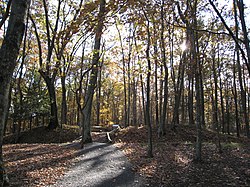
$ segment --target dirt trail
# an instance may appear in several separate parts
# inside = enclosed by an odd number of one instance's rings
[[[123,153],[112,144],[93,142],[95,143],[87,144],[79,153],[80,156],[76,158],[76,162],[64,176],[63,178],[59,179],[57,183],[53,187],[90,187],[138,187],[147,186],[144,179],[140,176],[132,171],[131,165]]]

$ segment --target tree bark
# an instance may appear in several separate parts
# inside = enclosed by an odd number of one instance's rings
[[[227,124],[226,128],[227,134],[230,135],[230,119],[231,117],[230,112],[230,108],[231,102],[229,96],[229,86],[228,84],[230,83],[227,83],[225,92],[226,96],[226,126]]]
[[[10,18],[9,19],[7,32],[2,44],[0,51],[0,83],[1,81],[0,88],[0,145],[0,186],[3,186],[6,181],[5,175],[6,177],[3,161],[2,149],[3,139],[4,125],[6,120],[8,108],[9,91],[11,78],[15,67],[17,64],[17,59],[25,29],[25,22],[27,14],[28,9],[30,4],[30,0],[15,0],[12,2]]]
[[[48,90],[50,102],[50,119],[48,127],[48,129],[53,130],[51,129],[55,129],[59,126],[58,117],[58,112],[56,96],[56,92],[54,84],[54,82],[51,78],[47,77],[43,77],[45,80]]]
[[[233,74],[233,85],[232,92],[234,97],[235,111],[235,119],[236,129],[237,137],[240,137],[240,122],[239,118],[238,105],[238,96],[237,92],[236,79],[236,65],[234,61]]]
[[[92,60],[92,64],[93,68],[92,69],[91,74],[84,101],[84,105],[82,111],[82,130],[83,128],[82,135],[82,147],[84,143],[88,143],[92,142],[91,131],[91,114],[94,91],[97,83],[97,78],[99,67],[100,52],[101,40],[102,32],[104,23],[105,15],[105,7],[106,3],[105,0],[100,0],[100,7],[98,17],[98,22],[97,27],[95,31],[95,38],[93,56]]]
[[[154,56],[155,72],[154,80],[155,82],[154,81],[155,89],[155,115],[156,117],[155,118],[157,128],[159,125],[159,106],[158,101],[159,103],[158,98],[158,71],[157,73],[158,69],[158,54],[157,39],[157,35],[156,24],[158,24],[154,21],[153,25],[154,27]]]
[[[158,130],[158,136],[160,137],[165,135],[166,133],[165,125],[166,121],[167,106],[168,102],[168,70],[166,62],[166,54],[165,47],[164,32],[165,28],[164,19],[164,8],[165,2],[166,1],[162,0],[161,11],[161,54],[162,62],[164,69],[164,89],[163,98],[160,99],[163,99],[164,97],[164,102],[159,106],[162,107],[160,114],[160,120]]]
[[[67,124],[67,100],[66,91],[67,93],[66,86],[66,75],[62,75],[61,79],[62,91],[61,109],[61,127],[63,124]]]
[[[175,129],[176,125],[179,124],[179,110],[181,101],[181,97],[184,86],[184,78],[185,66],[186,52],[184,52],[181,56],[179,67],[178,76],[178,78],[176,86],[175,101],[173,117],[172,122],[172,129]]]
[[[148,67],[147,73],[146,92],[146,96],[145,113],[145,120],[148,130],[148,145],[147,156],[151,158],[153,157],[152,137],[152,128],[151,121],[150,108],[151,104],[150,99],[150,88],[151,70],[152,72],[150,57],[150,22],[147,17],[145,12],[145,16],[147,20],[147,44],[146,55]]]
[[[239,49],[240,49],[236,44],[237,63],[238,67],[238,71],[241,95],[241,103],[243,111],[246,133],[246,135],[249,139],[250,137],[249,122],[249,118],[247,110],[246,91],[243,85],[243,83],[242,79],[243,79],[241,67],[239,53]],[[240,15],[239,14],[240,18],[242,27],[244,38],[244,44],[246,49],[248,60],[248,65],[250,65],[250,48],[249,44],[248,33],[246,27],[244,15],[244,7],[243,0],[238,0],[237,3]],[[235,17],[236,29],[236,39],[238,39],[238,26],[237,17]],[[237,16],[237,12],[235,9],[235,13]],[[250,75],[250,69],[249,71],[249,77]],[[234,4],[236,4],[236,3],[234,0]],[[236,5],[234,5],[235,7],[236,10]]]
[[[214,92],[215,90],[214,97],[214,104],[213,102],[214,108],[213,112],[214,120],[214,125],[216,129],[217,135],[217,148],[219,153],[221,153],[222,152],[220,136],[220,131],[218,119],[218,111],[219,113],[218,108],[218,82],[217,73],[216,73],[217,71],[215,59],[215,50],[213,55],[212,60],[212,66],[214,82]]]

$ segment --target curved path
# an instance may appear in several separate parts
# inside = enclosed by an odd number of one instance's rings
[[[131,165],[125,156],[124,153],[111,144],[93,142],[95,143],[88,144],[79,152],[80,156],[76,158],[77,162],[70,169],[53,187],[140,187],[147,186],[144,179],[140,176],[132,171]]]

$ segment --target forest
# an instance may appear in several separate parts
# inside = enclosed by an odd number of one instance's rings
[[[126,155],[133,164],[140,162],[131,153],[131,149],[137,149],[139,155],[141,151],[149,159],[155,159],[160,151],[161,143],[172,141],[176,147],[188,144],[191,148],[186,151],[195,163],[201,164],[211,152],[215,154],[231,154],[233,149],[240,149],[237,145],[242,144],[245,162],[244,178],[245,183],[236,183],[242,186],[250,185],[250,148],[250,133],[249,129],[250,111],[250,44],[249,39],[250,19],[250,3],[242,0],[181,0],[177,1],[159,0],[36,0],[1,0],[0,5],[0,146],[0,187],[6,184],[9,165],[4,163],[11,149],[19,150],[18,145],[22,146],[23,135],[33,137],[35,143],[62,143],[63,140],[58,142],[36,142],[41,135],[48,138],[59,136],[72,141],[78,137],[80,149],[87,144],[102,138],[94,129],[99,128],[110,131],[109,141],[116,144],[121,149],[125,149]],[[216,152],[208,151],[207,142],[213,143]],[[165,179],[161,178],[162,185],[171,186]],[[158,175],[145,171],[147,177]],[[45,129],[40,133],[35,133],[36,129]],[[138,145],[143,141],[143,149]],[[236,142],[232,148],[230,142]],[[133,142],[137,147],[130,147]]]

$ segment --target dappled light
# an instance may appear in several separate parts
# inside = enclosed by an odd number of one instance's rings
[[[188,126],[178,127],[177,132],[168,131],[166,136],[162,140],[158,139],[156,131],[154,131],[154,156],[152,159],[146,157],[146,140],[143,135],[146,135],[146,128],[129,128],[121,131],[117,137],[117,141],[116,146],[122,149],[134,166],[133,165],[134,170],[147,178],[151,186],[161,186],[190,185],[195,186],[197,185],[208,186],[212,185],[221,186],[233,185],[238,186],[248,186],[249,171],[247,163],[250,161],[250,147],[248,146],[250,142],[245,138],[240,140],[236,138],[228,136],[223,136],[222,140],[223,144],[228,144],[224,147],[222,155],[218,153],[214,139],[215,133],[207,131],[203,132],[204,141],[203,146],[204,151],[202,163],[196,163],[193,158],[195,138],[192,138],[192,134],[195,134],[195,128]],[[138,133],[138,137],[134,135]]]
[[[72,164],[70,159],[73,159],[77,149],[73,147],[69,148],[65,148],[62,146],[55,144],[16,144],[14,145],[6,145],[3,147],[4,153],[4,158],[6,159],[6,163],[7,171],[11,180],[11,186],[44,186],[55,183],[56,179],[62,176],[65,171]]]

